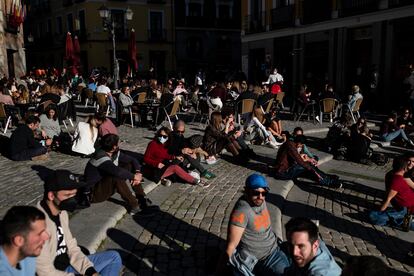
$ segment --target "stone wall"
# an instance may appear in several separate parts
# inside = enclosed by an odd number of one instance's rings
[[[7,49],[11,49],[17,51],[13,54],[14,62],[14,66],[15,76],[18,77],[22,76],[26,74],[26,62],[24,45],[23,30],[23,24],[21,27],[19,33],[15,34],[9,33],[5,31],[6,23],[6,18],[3,10],[4,6],[0,4],[0,75],[9,75],[7,56]]]

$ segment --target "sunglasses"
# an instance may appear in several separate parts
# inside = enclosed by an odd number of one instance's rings
[[[175,131],[178,133],[184,133],[186,131]]]
[[[159,137],[168,138],[168,135],[159,135]]]
[[[254,196],[257,196],[262,195],[263,197],[267,197],[266,196],[268,193],[268,191],[260,191],[254,190],[250,193]]]

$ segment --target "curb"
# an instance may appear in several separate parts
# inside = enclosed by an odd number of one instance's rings
[[[279,223],[276,223],[276,226],[274,230],[276,236],[283,240],[285,240],[283,236],[282,217],[282,211],[284,203],[289,193],[293,187],[294,186],[294,182],[293,180],[289,180],[285,182],[282,190],[279,195],[282,197],[277,199],[280,199],[276,201],[275,206],[276,206],[275,210],[276,218],[279,218]],[[321,165],[332,160],[333,159],[333,155],[328,154],[320,159],[319,161],[319,165]]]
[[[95,253],[101,244],[107,237],[107,230],[115,226],[123,217],[127,212],[126,208],[118,203],[115,203],[111,201],[105,201],[101,203],[94,203],[90,207],[79,212],[70,219],[71,231],[73,236],[76,237],[78,244],[88,249],[91,254]],[[146,186],[144,183],[144,191],[147,195],[161,184],[150,182]],[[123,201],[117,193],[111,197],[117,201]],[[104,216],[98,217],[97,214],[104,214]]]

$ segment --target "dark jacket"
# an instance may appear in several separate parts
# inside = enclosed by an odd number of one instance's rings
[[[274,95],[272,93],[268,92],[269,93],[265,93],[261,95],[260,95],[257,101],[258,105],[262,106],[265,109],[266,108],[269,101],[273,98],[274,98]]]
[[[10,140],[10,155],[12,156],[16,154],[18,154],[28,149],[39,148],[43,146],[39,143],[39,142],[35,140],[33,130],[32,130],[26,125],[20,125],[12,134]]]
[[[208,125],[205,131],[205,133],[203,139],[203,149],[210,154],[215,154],[222,149],[216,149],[216,146],[218,142],[221,144],[226,145],[230,142],[229,139],[225,133],[217,129],[210,125]]]
[[[257,95],[252,91],[247,90],[247,91],[241,93],[237,99],[238,102],[239,100],[239,102],[243,100],[244,99],[252,99],[256,100]]]
[[[208,94],[208,96],[212,98],[217,98],[218,96],[221,100],[224,104],[227,99],[227,92],[225,88],[218,86],[215,87],[215,88],[211,90]]]
[[[185,137],[181,134],[174,131],[172,132],[171,132],[169,140],[168,153],[172,155],[177,156],[181,155],[181,153],[182,149],[186,147],[187,145]]]
[[[110,176],[115,177],[121,179],[127,179],[131,180],[134,178],[134,174],[127,170],[118,166],[120,163],[131,164],[135,171],[141,171],[141,166],[138,161],[125,153],[119,152],[111,157],[103,150],[99,150],[94,153],[92,157],[87,164],[84,172],[85,180],[88,186],[92,187],[96,184],[103,178],[106,176]]]
[[[311,166],[301,158],[294,143],[294,142],[288,140],[279,148],[278,153],[276,159],[276,164],[275,169],[277,173],[284,173],[291,167],[296,164],[297,164],[303,167],[308,170],[311,170]]]

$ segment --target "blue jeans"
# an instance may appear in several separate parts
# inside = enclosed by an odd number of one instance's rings
[[[110,251],[105,251],[90,255],[87,256],[90,261],[92,262],[95,269],[100,275],[105,276],[118,276],[122,267],[122,260],[118,252],[113,250],[108,250]],[[80,273],[75,270],[71,265],[65,271],[68,273]]]
[[[11,156],[11,159],[15,161],[21,161],[30,160],[34,157],[47,153],[47,148],[42,146],[40,147],[27,149],[22,151],[22,152],[15,154]]]
[[[278,247],[268,256],[264,259],[259,261],[253,255],[242,257],[237,250],[230,258],[230,263],[233,269],[234,275],[238,275],[253,276],[257,274],[264,275],[283,275],[286,268],[290,266],[289,260],[284,252]]]
[[[403,129],[398,129],[398,130],[388,133],[382,135],[382,139],[387,142],[393,141],[395,139],[400,136],[401,136],[404,141],[409,141],[409,139],[405,133]]]
[[[108,95],[108,97],[112,111],[116,111],[116,105],[114,100],[112,96],[113,95]]]
[[[293,180],[300,176],[306,177],[311,179],[317,182],[321,185],[328,185],[330,177],[315,166],[312,166],[312,168],[313,172],[307,170],[303,167],[297,164],[296,164],[292,166],[285,172],[281,173],[276,173],[275,176],[277,179],[286,180]],[[318,173],[322,178],[323,179],[319,179],[314,172]]]

